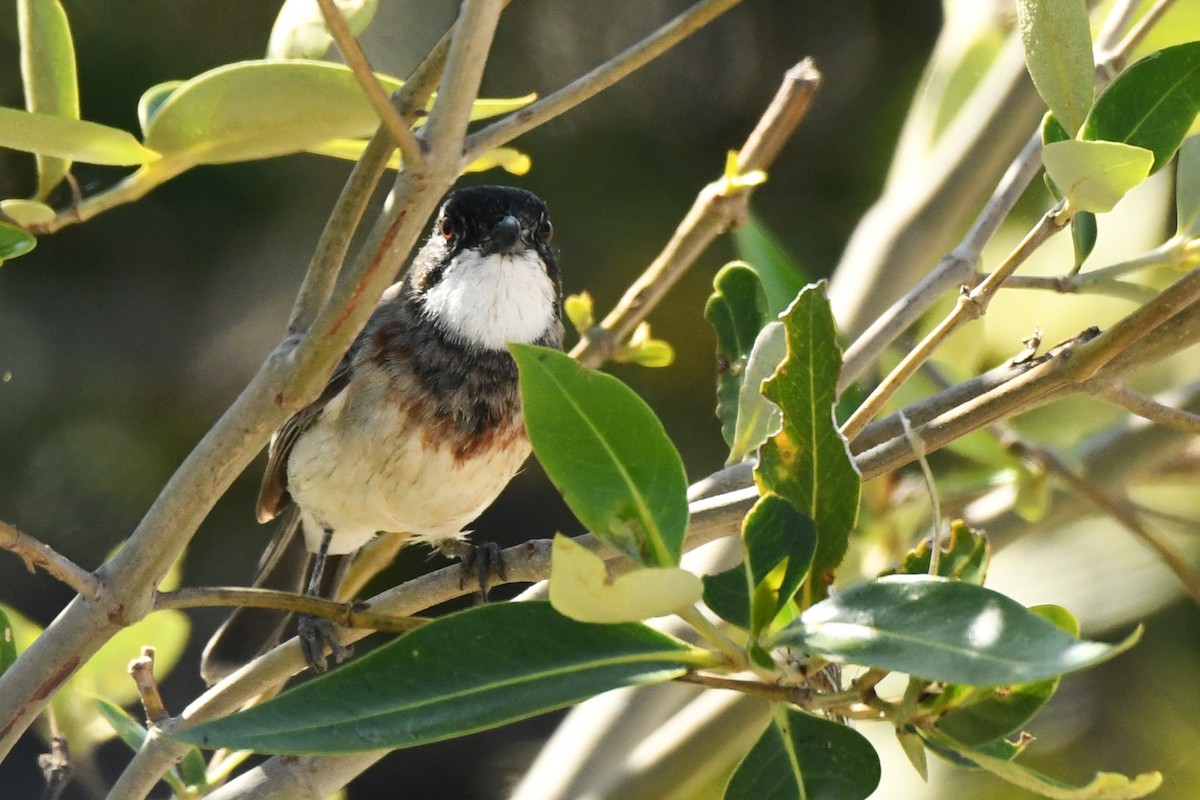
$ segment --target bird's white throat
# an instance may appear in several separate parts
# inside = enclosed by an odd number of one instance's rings
[[[474,249],[462,251],[447,265],[439,282],[426,291],[424,297],[426,313],[440,322],[448,333],[465,341],[488,349],[499,350],[514,342],[530,343],[541,337],[555,320],[556,291],[540,256],[533,250],[513,255],[503,254],[482,255]]]

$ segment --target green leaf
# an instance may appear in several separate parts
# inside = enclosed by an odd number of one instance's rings
[[[21,70],[27,111],[78,120],[80,113],[74,46],[66,13],[58,0],[18,0],[18,29],[21,51]],[[38,179],[36,198],[43,198],[64,179],[71,166],[69,160],[39,154],[36,159]]]
[[[467,173],[480,172],[496,168],[500,168],[514,175],[524,175],[531,169],[532,161],[528,155],[514,148],[500,147],[486,152],[466,166],[462,172]],[[307,152],[346,160],[357,161],[365,150],[367,141],[360,139],[336,139],[308,148]],[[398,151],[392,155],[387,164],[388,169],[399,169],[402,163]]]
[[[221,66],[181,83],[147,118],[146,145],[166,155],[179,169],[198,164],[224,163],[264,158],[304,151],[337,139],[366,139],[380,126],[378,117],[349,68],[328,62],[296,60],[284,61],[251,60]],[[501,113],[531,102],[532,95],[520,98],[479,100],[472,105],[472,120]],[[385,91],[392,92],[402,84],[395,78],[377,75]],[[160,84],[150,99],[143,98],[143,106],[153,105],[166,90]]]
[[[1089,783],[1083,786],[1074,786],[1061,782],[1009,760],[975,749],[971,749],[952,741],[941,740],[941,744],[956,750],[962,757],[1016,786],[1038,795],[1056,800],[1134,800],[1147,796],[1162,785],[1162,775],[1157,772],[1144,773],[1132,779],[1117,773],[1097,773]]]
[[[510,348],[517,363],[526,428],[536,456],[572,511],[589,530],[645,566],[678,566],[688,517],[685,471],[679,456],[654,412],[633,391],[611,375],[584,369],[575,359],[556,350],[513,343]]]
[[[995,688],[975,689],[955,686],[947,687],[946,695],[959,695],[947,698],[951,706],[936,722],[937,729],[957,741],[970,746],[981,746],[1001,739],[1019,731],[1041,710],[1057,690],[1059,678],[1053,677],[1033,682]],[[1056,606],[1030,607],[1030,612],[1050,622],[1072,636],[1079,636],[1078,624],[1066,610]]]
[[[1077,639],[1001,594],[979,586],[932,576],[897,575],[856,586],[805,611],[799,620],[776,634],[771,644],[787,646],[860,665],[904,672],[926,680],[982,686],[1024,683],[1088,668],[1111,658],[1133,646],[1141,636],[1140,628],[1116,645]]]
[[[612,623],[637,621],[676,613],[695,604],[702,596],[702,582],[696,575],[677,567],[641,568],[619,575],[610,581],[603,558],[560,533],[555,536],[552,547],[552,567],[549,588],[549,601],[559,613],[581,622]]]
[[[752,599],[752,633],[757,634],[769,625],[797,591],[809,569],[817,541],[817,533],[811,519],[797,510],[793,504],[778,495],[767,493],[760,498],[743,520],[743,536],[746,554],[745,571]]]
[[[1094,94],[1095,72],[1087,8],[1084,0],[1017,0],[1017,10],[1019,27],[1029,73],[1040,95],[1054,114],[1072,134],[1079,129],[1092,105]]]
[[[172,738],[207,748],[232,747],[271,753],[342,753],[412,746],[476,732],[566,706],[609,689],[671,680],[691,668],[712,664],[712,656],[640,624],[599,625],[576,622],[560,615],[545,602],[492,603],[441,617],[344,666],[241,713],[168,734]]]
[[[21,227],[0,221],[0,262],[26,254],[36,246],[36,238]]]
[[[1109,212],[1125,194],[1144,180],[1150,173],[1155,154],[1145,148],[1116,142],[1069,140],[1046,145],[1043,150],[1043,160],[1047,173],[1062,194],[1075,210],[1099,213]]]
[[[779,432],[782,422],[782,411],[762,394],[762,383],[773,375],[786,356],[787,348],[786,333],[783,322],[768,322],[758,334],[745,366],[743,377],[738,392],[735,427],[727,464],[738,463],[752,454],[769,438]]]
[[[751,626],[751,604],[744,563],[723,572],[702,576],[703,587],[703,598],[705,605],[722,619],[742,629],[749,630]]]
[[[157,160],[161,155],[144,147],[128,132],[91,122],[0,107],[0,146],[69,160],[95,164],[121,166],[141,165]]]
[[[18,654],[14,629],[6,612],[0,607],[0,676],[16,661]]]
[[[1074,252],[1074,261],[1073,270],[1078,271],[1092,252],[1096,244],[1098,233],[1096,217],[1092,212],[1082,211],[1073,216],[1071,220],[1071,229]]]
[[[984,534],[971,530],[962,520],[956,520],[951,523],[949,537],[943,542],[938,567],[937,575],[979,585],[983,584],[991,553],[991,549]],[[896,571],[901,574],[929,575],[932,556],[930,539],[925,539],[905,555]]]
[[[722,433],[727,443],[733,446],[739,410],[739,396],[747,363],[759,332],[768,320],[767,301],[761,282],[753,270],[745,263],[731,262],[718,271],[713,281],[714,291],[706,303],[704,315],[714,329],[717,341],[717,399],[717,415],[721,422]]]
[[[801,590],[800,605],[805,608],[826,595],[835,571],[846,552],[848,537],[856,519],[861,481],[833,417],[841,355],[832,314],[824,293],[824,282],[807,287],[783,316],[787,337],[787,357],[772,379],[763,385],[763,393],[781,409],[783,416],[782,430],[762,446],[755,478],[761,491],[772,491],[787,499],[816,522],[818,541],[810,574]]]
[[[316,59],[326,54],[333,42],[318,4],[313,0],[285,0],[277,16],[270,35],[266,54],[268,58],[281,59]],[[375,13],[379,0],[335,0],[338,9],[345,18],[352,33],[356,35],[366,29]]]
[[[1152,151],[1154,158],[1150,173],[1157,171],[1170,160],[1200,111],[1200,41],[1162,49],[1137,62],[1121,73],[1097,99],[1079,134],[1080,139],[1125,143]]]
[[[1180,148],[1177,168],[1176,188],[1177,234],[1190,239],[1200,235],[1200,136],[1192,136],[1185,140]]]
[[[860,734],[845,725],[777,705],[770,725],[735,770],[725,790],[724,800],[865,800],[878,786],[881,773],[879,759],[872,745]]]
[[[140,750],[147,736],[147,730],[120,706],[102,697],[92,697],[92,704],[121,740],[134,752]],[[182,779],[178,769],[172,767],[162,776],[177,797],[187,797],[187,783]],[[182,762],[192,761],[193,769],[195,759],[200,758],[200,752],[195,748],[190,748]],[[192,785],[205,786],[203,764],[201,759],[201,783]]]
[[[755,271],[761,281],[765,291],[769,313],[773,318],[783,312],[807,283],[806,272],[786,251],[757,215],[751,211],[747,215],[745,223],[734,230],[734,243],[739,258]]]

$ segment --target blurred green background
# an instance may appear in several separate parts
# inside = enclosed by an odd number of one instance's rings
[[[41,240],[33,254],[4,264],[0,280],[0,516],[90,568],[128,535],[171,472],[246,382],[283,332],[293,294],[349,165],[313,155],[193,170],[139,201]],[[542,195],[552,210],[567,292],[590,291],[603,314],[661,248],[703,185],[719,175],[728,149],[740,146],[790,65],[811,54],[826,80],[811,112],[755,197],[755,209],[813,278],[828,275],[857,220],[879,192],[897,132],[941,21],[935,0],[749,0],[661,60],[559,120],[515,142],[533,158],[533,170],[521,179],[494,171],[464,181],[517,183]],[[1113,665],[1066,682],[1063,700],[1042,718],[1061,733],[1040,766],[1066,778],[1086,778],[1094,768],[1167,771],[1163,798],[1193,798],[1184,763],[1195,749],[1197,615],[1181,604],[1153,619],[1145,645]],[[160,81],[189,77],[223,63],[262,56],[278,3],[260,0],[64,1],[76,41],[84,118],[135,131],[140,92]],[[546,94],[600,63],[689,5],[682,0],[516,0],[503,18],[484,82],[484,95]],[[726,456],[713,409],[713,338],[701,315],[715,269],[734,255],[730,242],[722,239],[651,318],[655,335],[675,345],[677,362],[663,370],[614,367],[660,413],[694,480],[718,468]],[[554,719],[541,719],[464,740],[392,754],[348,791],[349,798],[406,797],[499,798],[529,762]],[[246,583],[270,531],[252,519],[260,468],[252,467],[214,510],[185,557],[184,581],[191,585]],[[452,21],[458,4],[449,0],[385,0],[363,43],[377,70],[405,75]],[[474,527],[477,536],[505,545],[578,527],[533,463]],[[1,599],[46,625],[71,594],[45,575],[29,575],[17,559],[0,553]],[[163,686],[168,709],[176,712],[203,689],[195,668],[201,646],[224,614],[197,611],[191,648]],[[41,784],[35,757],[45,746],[31,735],[0,767],[0,797],[33,797]],[[0,106],[21,107],[14,2],[0,0]],[[34,188],[31,156],[0,150],[0,197],[25,196]],[[388,585],[432,566],[425,552],[412,549],[382,578]],[[122,171],[81,165],[74,169],[85,195],[111,184]],[[101,749],[100,779],[109,784],[129,755],[115,742]],[[956,779],[941,797],[1002,797]],[[880,799],[918,797],[896,784],[880,788]],[[67,790],[66,799],[89,796],[81,784]]]

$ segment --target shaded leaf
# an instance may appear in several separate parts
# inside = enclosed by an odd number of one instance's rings
[[[778,495],[767,493],[760,498],[743,520],[743,534],[746,556],[745,569],[752,601],[752,632],[756,634],[767,627],[797,591],[809,569],[816,546],[817,534],[811,519],[797,510],[793,504]]]
[[[0,262],[26,254],[36,246],[36,238],[21,227],[0,221]]]
[[[14,629],[5,610],[0,607],[0,676],[16,661],[18,654]]]
[[[733,446],[739,410],[739,393],[742,386],[747,363],[759,332],[768,321],[767,300],[761,282],[750,266],[739,262],[731,262],[718,271],[713,281],[714,291],[707,301],[704,311],[705,318],[713,326],[717,341],[717,415],[721,422],[722,433],[727,443]]]
[[[637,569],[617,576],[610,581],[604,560],[584,546],[561,534],[556,534],[552,547],[552,567],[549,585],[549,598],[552,605],[559,613],[581,622],[611,623],[636,621],[671,614],[692,606],[701,599],[702,587],[700,578],[688,571],[675,567]]]
[[[1111,658],[1133,646],[1140,637],[1140,629],[1115,645],[1077,639],[1003,595],[979,586],[932,576],[897,575],[856,586],[805,611],[799,620],[776,634],[772,642],[860,665],[904,672],[927,680],[983,686],[1024,683],[1084,669]]]
[[[1098,232],[1096,217],[1092,212],[1082,211],[1073,216],[1071,220],[1071,229],[1074,252],[1074,261],[1073,270],[1078,271],[1095,248]]]
[[[1150,173],[1157,171],[1170,160],[1200,111],[1200,41],[1162,49],[1128,67],[1098,97],[1079,134],[1081,139],[1123,143],[1153,151],[1153,162]]]
[[[69,24],[65,11],[58,0],[17,0],[18,30],[21,52],[21,70],[27,111],[78,120],[80,113],[74,46]],[[70,160],[38,154],[36,158],[38,181],[36,197],[43,198],[64,179],[71,166]]]
[[[0,107],[0,146],[69,160],[101,165],[130,166],[144,164],[157,160],[161,155],[144,147],[128,132],[91,122]]]
[[[1097,773],[1089,783],[1083,786],[1074,786],[1061,782],[1004,758],[997,757],[977,749],[971,749],[953,742],[942,740],[941,745],[955,749],[964,758],[1010,783],[1038,795],[1056,800],[1135,800],[1149,795],[1162,784],[1162,775],[1157,772],[1145,773],[1132,778],[1116,773]]]
[[[1016,0],[1018,22],[1028,70],[1037,90],[1050,109],[1071,134],[1078,130],[1091,107],[1094,95],[1095,72],[1087,8],[1084,0]]]
[[[747,215],[745,223],[734,230],[734,241],[738,256],[744,262],[757,274],[764,288],[770,315],[775,318],[788,307],[807,282],[806,272],[786,251],[757,215],[751,211]]]
[[[640,624],[596,625],[569,620],[543,602],[493,603],[441,617],[346,665],[246,711],[170,734],[172,738],[209,748],[234,747],[274,753],[340,753],[406,747],[482,730],[569,705],[612,688],[671,680],[691,668],[710,664],[713,657]]]
[[[735,770],[724,792],[725,800],[864,800],[878,787],[881,771],[878,756],[869,742],[860,734],[844,725],[781,706],[775,707],[771,723]]]
[[[1200,136],[1192,136],[1185,140],[1180,147],[1176,180],[1177,234],[1189,238],[1194,238],[1200,234]]]
[[[782,421],[782,411],[762,394],[762,383],[773,375],[786,356],[787,347],[786,332],[782,322],[770,322],[759,332],[745,367],[743,379],[739,387],[734,434],[730,446],[729,464],[740,462],[752,454],[769,438],[779,432]]]
[[[979,585],[983,584],[991,553],[991,549],[984,534],[974,531],[961,520],[951,522],[949,535],[942,543],[942,551],[939,558],[937,575]],[[932,557],[932,543],[926,538],[904,556],[896,573],[921,575],[929,574]]]
[[[783,316],[787,337],[787,357],[771,380],[763,384],[763,393],[783,411],[782,430],[762,446],[755,479],[761,491],[775,491],[815,521],[818,541],[810,573],[801,590],[800,602],[803,608],[825,596],[835,571],[845,554],[848,536],[856,518],[861,485],[859,475],[833,417],[841,355],[831,310],[824,294],[824,282],[807,287]]]
[[[1150,173],[1155,154],[1145,148],[1109,141],[1091,141],[1069,140],[1049,144],[1044,147],[1043,158],[1047,173],[1062,194],[1076,210],[1100,213],[1110,211],[1125,194],[1144,180]]]
[[[751,626],[751,611],[750,592],[747,586],[746,574],[744,562],[724,572],[702,576],[704,604],[722,619],[742,629],[749,630]]]
[[[268,41],[267,57],[281,59],[314,59],[325,55],[333,43],[319,6],[315,0],[285,0],[277,16]],[[378,0],[335,0],[336,6],[346,20],[351,32],[356,35],[367,28],[377,9]]]
[[[576,360],[557,350],[513,343],[510,348],[517,363],[526,427],[536,456],[572,511],[590,531],[646,566],[676,566],[679,562],[688,516],[685,473],[679,456],[654,412],[629,388],[612,376],[583,368]]]

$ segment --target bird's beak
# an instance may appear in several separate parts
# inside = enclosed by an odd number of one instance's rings
[[[514,216],[508,215],[496,225],[491,234],[483,244],[482,251],[484,255],[501,254],[515,254],[525,249],[521,234],[521,226],[519,220]]]

